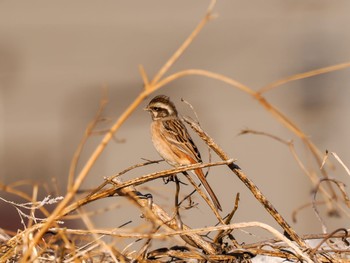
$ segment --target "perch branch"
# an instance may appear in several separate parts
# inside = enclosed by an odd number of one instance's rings
[[[47,219],[46,222],[35,235],[27,250],[24,254],[20,262],[25,263],[29,260],[33,251],[34,247],[39,241],[45,233],[51,226],[55,220],[57,220],[62,216],[62,212],[64,209],[73,198],[89,172],[106,147],[109,142],[113,137],[116,132],[147,96],[159,88],[161,88],[156,85],[161,78],[169,69],[188,47],[206,24],[211,20],[211,13],[216,1],[212,0],[204,17],[195,29],[174,54],[170,58],[154,77],[149,86],[145,86],[145,88],[135,99],[124,112],[123,112],[115,123],[106,134],[100,143],[85,164],[67,193],[64,199],[59,204]],[[143,70],[144,75],[143,76],[144,81],[148,80]]]
[[[286,221],[277,211],[270,202],[262,193],[254,183],[250,180],[236,164],[232,163],[227,165],[249,189],[255,197],[265,208],[276,221],[291,238],[293,240],[299,245],[304,248],[308,247],[306,244],[298,235],[289,225]],[[203,131],[199,125],[189,119],[185,117],[184,119],[191,127],[202,139],[208,146],[214,150],[220,158],[224,160],[228,160],[230,158],[226,154],[214,141],[208,134]]]

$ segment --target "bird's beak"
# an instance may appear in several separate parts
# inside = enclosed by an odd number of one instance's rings
[[[147,105],[147,107],[143,108],[143,110],[148,111],[150,111],[150,109]]]

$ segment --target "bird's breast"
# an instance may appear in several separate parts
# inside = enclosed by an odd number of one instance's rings
[[[167,137],[166,132],[161,122],[162,121],[153,121],[151,125],[151,129],[152,141],[154,145],[154,146],[162,158],[172,166],[176,166],[185,165],[182,154],[183,155],[180,151],[176,151],[176,146],[167,140]]]

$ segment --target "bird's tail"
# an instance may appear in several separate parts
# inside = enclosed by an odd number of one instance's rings
[[[210,186],[204,175],[202,170],[201,169],[198,169],[194,170],[195,173],[201,182],[206,191],[210,197],[215,206],[218,210],[222,211],[222,208],[218,199],[214,192]]]

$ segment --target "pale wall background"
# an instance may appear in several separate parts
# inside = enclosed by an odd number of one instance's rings
[[[194,28],[205,12],[209,1],[41,1],[0,1],[0,180],[6,184],[25,179],[48,184],[51,190],[57,188],[61,195],[65,188],[70,161],[87,125],[97,110],[102,87],[109,88],[109,103],[105,115],[113,121],[143,88],[137,65],[143,64],[150,78],[177,48]],[[294,1],[219,1],[215,8],[218,18],[209,23],[171,72],[188,68],[202,68],[227,75],[255,89],[282,77],[350,60],[349,1]],[[192,103],[198,113],[203,127],[238,163],[285,217],[291,223],[291,210],[311,200],[311,185],[295,162],[286,146],[261,136],[237,136],[241,129],[248,128],[271,133],[287,140],[294,139],[299,153],[307,166],[316,166],[296,137],[282,126],[246,94],[219,82],[198,77],[188,77],[173,83],[156,93],[170,95],[182,113],[190,114],[188,107],[180,102],[181,97]],[[346,163],[350,164],[349,129],[349,69],[288,84],[266,95],[270,102],[277,106],[309,135],[322,151],[326,149],[337,152]],[[126,139],[125,143],[111,142],[89,175],[84,187],[91,188],[101,183],[103,176],[109,176],[133,164],[141,162],[141,158],[157,159],[158,155],[153,148],[149,135],[150,116],[141,110],[146,101],[123,126],[117,135],[118,139]],[[209,180],[221,200],[226,213],[232,208],[235,194],[241,192],[240,206],[234,221],[261,221],[271,224],[270,217],[245,188],[226,168],[214,168]],[[292,225],[301,233],[321,232],[320,225],[309,208],[300,213],[297,224]],[[174,186],[155,182],[142,192],[153,191],[156,201],[172,209],[173,199],[165,193],[174,191]],[[207,206],[197,197],[200,207],[186,213],[186,221],[193,217],[193,226],[211,225],[215,219],[207,216]],[[1,202],[0,228],[19,228],[19,219],[14,209]],[[112,227],[124,223],[130,215],[113,212],[94,218],[98,227]],[[169,167],[163,164],[130,173],[127,178]],[[85,150],[81,160],[86,159],[102,137],[93,137]],[[349,179],[339,166],[330,175],[348,184]],[[346,225],[346,219],[328,219],[330,230]],[[102,207],[112,204],[128,205],[127,201],[116,198],[97,204]],[[205,147],[195,138],[205,156]],[[14,198],[1,192],[2,197]]]

